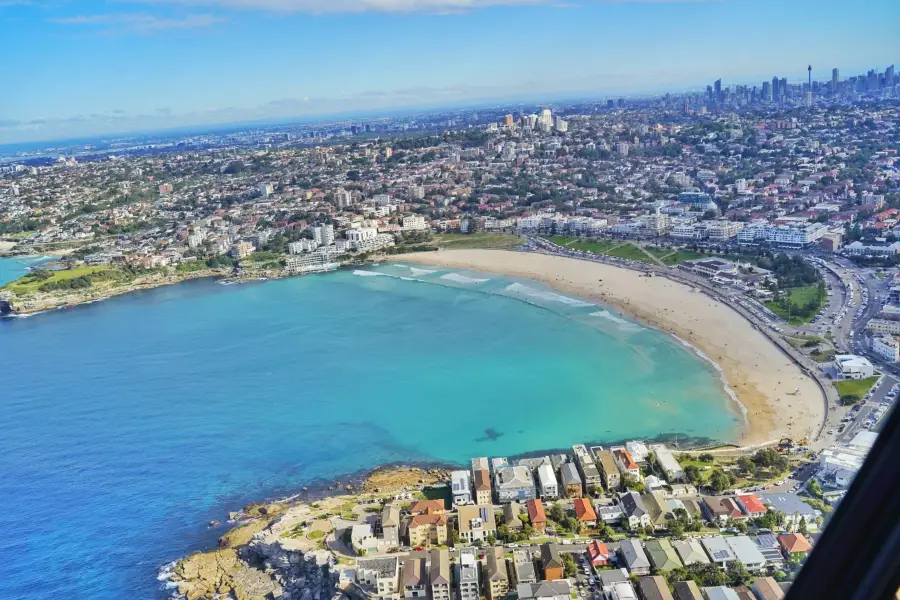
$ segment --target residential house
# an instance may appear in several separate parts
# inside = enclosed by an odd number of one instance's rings
[[[526,502],[526,508],[529,520],[533,529],[537,532],[542,532],[545,530],[547,523],[547,519],[541,499],[533,499]]]
[[[701,537],[701,543],[711,562],[724,569],[732,562],[737,559],[734,552],[722,536]]]
[[[404,598],[424,598],[428,596],[428,573],[425,558],[407,558],[403,563],[402,579],[403,593]]]
[[[673,541],[672,545],[682,562],[686,566],[693,564],[709,564],[710,561],[700,542],[695,538],[688,538],[684,540]]]
[[[673,594],[674,600],[704,600],[699,586],[693,581],[680,581],[673,584]]]
[[[672,514],[669,509],[665,496],[659,492],[653,492],[648,494],[642,494],[640,497],[650,517],[650,521],[653,527],[658,530],[667,528],[667,523]]]
[[[619,500],[624,514],[624,518],[628,520],[629,526],[632,530],[641,527],[648,527],[652,525],[650,515],[640,495],[632,491],[621,494]]]
[[[589,498],[577,498],[573,501],[576,518],[583,526],[590,528],[596,526],[597,520],[597,516]]]
[[[400,543],[400,537],[399,533],[400,525],[400,510],[398,506],[391,504],[387,504],[382,510],[380,526],[381,530],[381,536],[384,545],[387,549],[399,547]]]
[[[503,518],[502,516],[503,525],[511,532],[518,532],[525,526],[519,515],[523,514],[522,505],[515,501],[507,504],[503,505]]]
[[[778,539],[783,555],[787,560],[798,561],[803,559],[812,547],[808,540],[800,533],[779,535]]]
[[[767,507],[777,510],[785,515],[785,520],[783,526],[788,531],[798,531],[802,520],[806,524],[808,531],[818,531],[818,518],[822,514],[808,505],[796,494],[788,493],[762,493],[758,496]]]
[[[560,471],[561,479],[566,498],[580,498],[583,494],[583,487],[581,477],[575,464],[571,463],[566,463],[561,466]]]
[[[649,451],[655,456],[657,464],[662,471],[666,474],[666,479],[670,482],[676,482],[685,480],[685,474],[683,469],[680,465],[677,460],[664,444],[653,444],[649,446]]]
[[[738,535],[725,538],[726,542],[734,553],[737,560],[741,562],[749,571],[757,571],[765,567],[767,561],[756,544],[747,535]]]
[[[658,571],[670,571],[676,568],[681,568],[683,565],[677,553],[667,538],[648,540],[645,544],[645,550],[653,567]]]
[[[782,600],[785,596],[784,592],[774,578],[770,577],[761,577],[754,579],[752,586],[752,590],[757,600]]]
[[[567,580],[556,580],[554,581],[542,581],[537,583],[516,585],[516,593],[520,600],[570,600],[571,587]]]
[[[485,470],[490,471],[490,465],[489,461],[487,457],[478,457],[471,460],[471,469],[473,473],[480,470]]]
[[[356,524],[351,529],[351,546],[358,555],[363,555],[368,552],[377,549],[380,541],[373,533],[373,529],[371,524],[366,523],[364,524]]]
[[[605,488],[610,492],[612,492],[619,489],[621,482],[620,474],[613,455],[611,451],[600,448],[594,451],[595,458],[595,462],[601,474]]]
[[[476,504],[480,504],[485,505],[492,504],[492,490],[490,474],[488,470],[478,470],[474,472],[474,482],[475,498]]]
[[[704,597],[708,600],[741,600],[734,590],[725,586],[712,586],[710,587],[703,587],[702,590]]]
[[[559,497],[559,485],[552,466],[547,464],[543,464],[538,467],[537,471],[539,486],[539,492],[542,499],[555,499]]]
[[[496,537],[496,524],[492,506],[490,505],[470,505],[458,507],[458,522],[460,538],[468,542],[485,541],[489,537]]]
[[[543,580],[550,581],[563,579],[564,573],[564,562],[562,559],[557,545],[552,543],[546,543],[540,546],[541,561],[541,565],[543,572]]]
[[[517,550],[513,552],[513,557],[512,561],[513,565],[513,573],[516,585],[523,584],[537,583],[538,579],[534,561],[529,551],[525,550]]]
[[[632,587],[627,570],[621,568],[616,569],[602,570],[597,573],[597,582],[600,589],[600,598],[603,600],[620,600],[625,599],[632,600],[636,600],[637,596]]]
[[[495,469],[495,486],[498,502],[503,503],[514,501],[524,502],[537,497],[536,488],[529,468],[521,465],[515,466],[505,466]]]
[[[587,545],[586,552],[589,560],[592,566],[597,567],[605,566],[609,564],[612,554],[605,543],[598,540],[593,540]]]
[[[485,585],[487,596],[490,600],[498,600],[504,597],[508,594],[510,588],[505,556],[503,547],[495,546],[486,550],[485,573]]]
[[[440,549],[434,549],[429,552],[430,565],[429,566],[429,578],[432,600],[450,600],[451,596],[451,577],[450,570],[449,551],[445,548]]]
[[[447,515],[442,512],[440,513],[428,512],[429,513],[416,514],[412,515],[407,525],[407,532],[410,546],[417,547],[421,546],[442,545],[447,543],[448,535],[448,524]]]
[[[602,485],[602,478],[599,470],[586,446],[582,444],[577,444],[572,447],[575,462],[587,492],[591,487],[598,487]]]
[[[446,509],[443,501],[435,499],[433,500],[419,500],[412,504],[409,509],[409,513],[412,515],[431,514],[446,514]]]
[[[674,600],[672,595],[668,588],[668,585],[664,577],[658,576],[646,576],[638,578],[638,589],[641,600]]]
[[[356,575],[357,583],[376,598],[380,600],[397,600],[400,596],[399,559],[395,557],[384,557],[360,559],[357,563]]]
[[[473,497],[470,482],[469,472],[464,470],[456,470],[451,472],[451,479],[452,501],[454,506],[459,506],[468,505],[473,503]]]
[[[622,520],[624,513],[620,505],[616,504],[606,506],[595,506],[595,511],[600,519],[606,524],[617,524]]]
[[[623,478],[627,480],[640,481],[641,477],[640,469],[632,457],[631,453],[626,449],[620,448],[613,451],[613,456],[618,469]]]
[[[745,519],[746,516],[733,496],[702,496],[702,506],[707,519],[714,522],[725,523],[730,519]]]
[[[649,560],[639,539],[634,538],[624,540],[620,543],[619,554],[623,562],[618,564],[624,564],[630,573],[638,575],[649,575],[651,567]]]
[[[746,494],[736,496],[737,503],[748,518],[755,518],[763,516],[767,512],[767,508],[760,498],[753,494]]]
[[[456,572],[456,579],[458,595],[459,600],[480,600],[480,596],[479,573],[478,572],[479,564],[474,552],[467,548],[460,552],[459,559],[455,566]]]
[[[737,586],[732,588],[735,593],[737,594],[738,600],[757,600],[754,594],[749,587],[745,586]]]
[[[780,544],[776,536],[770,533],[765,533],[754,536],[752,539],[763,556],[766,560],[767,565],[778,567],[784,563],[784,557],[782,553]]]

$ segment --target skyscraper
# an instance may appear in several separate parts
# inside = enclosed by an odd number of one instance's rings
[[[761,91],[762,101],[771,101],[772,99],[771,85],[769,81],[763,81]]]
[[[722,87],[722,83],[721,79],[717,79],[714,83],[714,87],[715,99],[716,102],[723,102]]]
[[[781,92],[779,88],[779,81],[777,77],[773,77],[772,82],[772,97],[773,101],[777,102],[780,100]]]
[[[885,71],[885,86],[889,88],[893,86],[894,82],[895,72],[895,68],[892,63]]]
[[[808,81],[806,93],[806,104],[807,108],[812,107],[813,100],[812,93],[812,87],[811,72],[812,68],[810,64],[808,67]]]
[[[831,86],[831,90],[832,94],[837,94],[838,90],[839,76],[839,69],[834,67],[832,71]]]

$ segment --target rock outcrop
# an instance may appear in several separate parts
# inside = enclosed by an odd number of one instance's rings
[[[213,552],[194,554],[178,562],[174,569],[171,581],[177,585],[177,594],[189,600],[232,598],[236,600],[328,600],[336,594],[337,573],[332,570],[333,560],[326,552],[314,552],[304,553],[285,550],[279,543],[267,543],[256,540],[240,548],[221,549]]]

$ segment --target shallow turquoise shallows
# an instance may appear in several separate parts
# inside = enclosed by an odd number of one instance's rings
[[[723,391],[716,371],[678,342],[601,307],[554,292],[533,282],[409,263],[257,283],[222,285],[209,280],[190,282],[71,309],[0,321],[0,507],[0,598],[117,600],[163,596],[157,568],[192,550],[212,547],[221,530],[204,527],[249,500],[288,494],[308,483],[395,461],[467,462],[471,456],[494,456],[664,434],[729,440],[737,437],[743,421]],[[5,260],[0,269],[5,277],[12,269]]]

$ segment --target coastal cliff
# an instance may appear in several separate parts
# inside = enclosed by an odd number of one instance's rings
[[[354,589],[342,589],[339,584],[341,570],[355,563],[356,556],[342,538],[353,520],[364,518],[372,509],[395,494],[418,490],[420,486],[448,480],[449,474],[445,469],[396,466],[374,470],[360,481],[332,483],[323,493],[339,493],[314,500],[285,500],[265,504],[252,503],[239,512],[228,515],[232,520],[242,523],[220,536],[217,550],[192,554],[165,568],[160,578],[173,590],[172,599],[205,600],[229,598],[235,600],[327,600],[343,594],[354,594]]]

